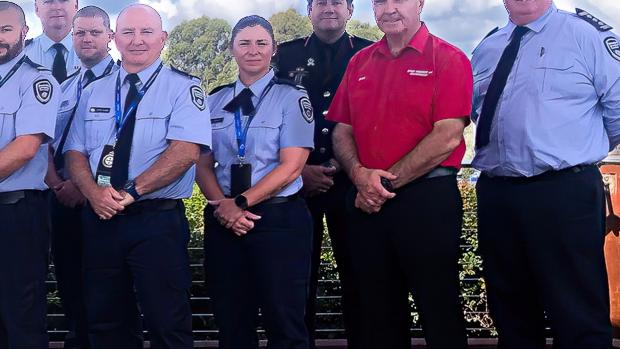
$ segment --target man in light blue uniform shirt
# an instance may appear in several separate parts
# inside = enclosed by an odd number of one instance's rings
[[[88,200],[89,206],[83,211],[85,300],[90,343],[93,348],[130,348],[143,347],[134,290],[149,333],[152,348],[193,348],[191,314],[188,294],[191,283],[188,253],[189,229],[182,200],[191,196],[195,173],[194,166],[201,149],[207,150],[211,143],[211,131],[206,99],[197,79],[162,65],[160,54],[167,38],[158,13],[147,5],[130,5],[121,12],[117,21],[115,43],[121,54],[122,65],[119,71],[90,84],[83,91],[64,151],[72,180]]]
[[[47,143],[53,139],[56,114],[59,100],[59,87],[49,71],[31,62],[23,53],[24,40],[28,29],[22,9],[14,3],[0,0],[0,83],[0,220],[2,224],[0,230],[0,348],[47,349],[48,345],[46,329],[47,290],[46,285],[49,239],[47,208],[44,192],[47,188],[44,179],[48,161]]]
[[[80,215],[86,200],[69,177],[68,169],[64,165],[63,151],[73,120],[78,101],[84,88],[94,81],[117,71],[119,67],[108,53],[113,34],[110,28],[110,19],[105,11],[95,6],[88,6],[79,10],[73,20],[73,46],[81,61],[82,67],[61,84],[62,96],[56,126],[55,139],[50,150],[51,154],[46,181],[52,190],[51,207],[52,248],[57,285],[69,332],[65,338],[65,348],[82,349],[89,348],[84,305],[82,267],[82,225]]]
[[[69,76],[75,73],[81,66],[80,60],[73,48],[71,33],[72,20],[78,9],[78,0],[35,0],[34,2],[36,15],[40,18],[43,29],[43,33],[35,38],[26,40],[26,46],[25,51],[27,56],[34,62],[52,70],[53,75],[60,84]]]
[[[490,309],[499,333],[500,348],[545,348],[545,313],[554,336],[554,348],[607,349],[611,347],[608,286],[603,252],[605,208],[601,176],[596,166],[620,140],[620,47],[611,27],[580,8],[574,14],[558,10],[551,0],[518,1],[504,0],[511,19],[506,26],[491,33],[474,51],[472,62],[474,73],[474,109],[472,117],[477,124],[474,166],[482,172],[477,188],[480,250],[483,257]]]

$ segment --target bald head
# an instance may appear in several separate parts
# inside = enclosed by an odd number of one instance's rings
[[[8,1],[0,1],[0,12],[7,11],[13,11],[16,16],[19,23],[22,27],[25,27],[26,25],[25,15],[23,10],[20,6],[15,3]]]
[[[148,5],[144,4],[133,4],[124,8],[119,14],[117,20],[117,32],[122,23],[127,21],[131,22],[132,19],[143,18],[152,24],[153,28],[163,30],[162,19],[159,13],[152,7]]]
[[[130,73],[137,73],[147,68],[159,58],[167,37],[167,33],[162,30],[162,21],[160,16],[156,10],[148,5],[140,4],[135,4],[127,7],[122,10],[117,19],[115,41],[117,48],[121,54],[123,68]]]

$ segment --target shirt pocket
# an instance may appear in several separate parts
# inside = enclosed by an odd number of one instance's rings
[[[115,129],[115,121],[113,111],[99,112],[88,111],[84,117],[84,145],[87,152],[90,153],[95,149],[108,143],[108,138]],[[110,108],[100,108],[103,109],[110,110]]]
[[[18,98],[6,98],[6,100],[3,100],[0,106],[0,149],[14,139],[16,134],[15,125],[15,118],[19,107]]]
[[[171,107],[161,106],[161,108],[157,110],[149,110],[141,111],[140,108],[136,114],[136,123],[135,125],[133,142],[138,143],[147,147],[160,145],[166,141],[168,130],[169,121],[172,111]]]
[[[264,165],[268,165],[279,159],[280,143],[280,132],[283,120],[281,116],[271,114],[265,118],[258,118],[252,121],[249,128],[247,144],[248,154],[252,153],[256,161]]]
[[[537,86],[535,86],[540,95],[547,99],[568,99],[573,96],[577,88],[577,86],[584,77],[575,71],[575,64],[574,57],[569,55],[561,56],[555,56],[545,55],[537,60],[534,64],[534,75],[531,81]]]
[[[212,115],[211,119],[213,151],[214,156],[216,161],[220,163],[225,159],[229,159],[237,155],[237,146],[235,133],[234,118],[232,114],[228,113],[226,114],[218,114]]]

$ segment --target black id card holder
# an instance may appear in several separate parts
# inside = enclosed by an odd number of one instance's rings
[[[112,168],[114,160],[114,146],[110,145],[106,145],[103,150],[100,160],[99,159],[95,180],[99,186],[111,186],[111,176]]]
[[[231,197],[235,197],[240,194],[250,189],[251,185],[252,177],[252,168],[251,164],[245,163],[240,164],[233,164],[231,167]]]

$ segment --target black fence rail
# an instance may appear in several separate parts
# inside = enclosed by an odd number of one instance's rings
[[[492,323],[488,314],[484,284],[480,274],[480,258],[476,253],[477,246],[476,233],[476,208],[474,186],[477,175],[472,169],[464,169],[459,176],[459,184],[464,201],[464,221],[462,239],[462,254],[461,263],[463,267],[461,274],[462,286],[462,298],[465,309],[464,315],[467,320],[470,338],[489,338],[495,335]],[[191,304],[193,312],[193,327],[195,340],[205,344],[217,339],[217,330],[214,319],[212,306],[204,284],[201,207],[204,203],[198,194],[187,204],[187,212],[192,228],[192,239],[189,250],[193,279],[191,291]],[[323,262],[321,266],[317,310],[317,339],[341,341],[344,337],[340,298],[341,293],[339,281],[328,237],[326,238],[322,251]],[[67,331],[54,277],[52,264],[51,264],[48,282],[48,327],[51,341],[55,342],[62,341]],[[412,313],[413,323],[411,331],[414,338],[422,338],[422,332],[415,309],[412,301]]]

